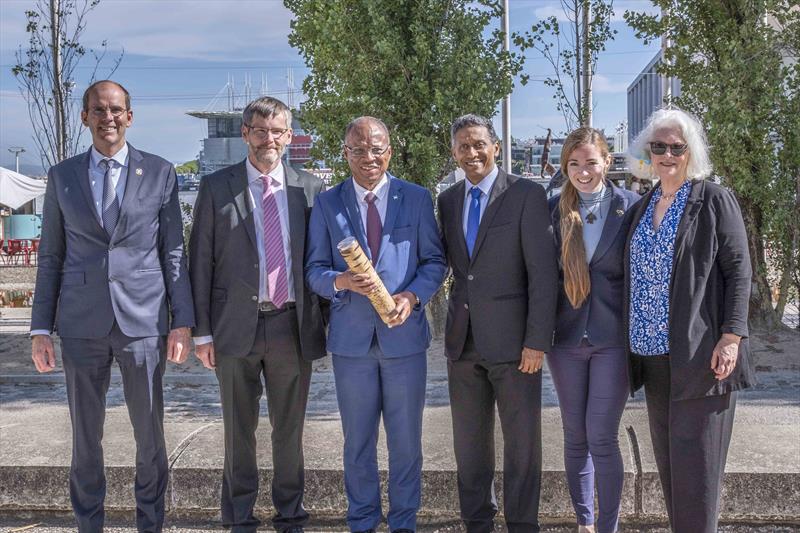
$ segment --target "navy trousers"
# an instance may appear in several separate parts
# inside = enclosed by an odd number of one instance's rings
[[[136,521],[139,532],[161,532],[164,516],[164,499],[168,481],[168,465],[163,430],[163,402],[162,381],[166,360],[165,339],[160,337],[131,338],[123,334],[115,323],[109,336],[97,339],[62,338],[62,355],[73,434],[72,458],[69,478],[71,501],[80,533],[103,531],[106,487],[102,443],[107,391],[110,383],[111,365],[116,359],[122,376],[124,395],[136,442],[136,471],[134,487],[136,503]]]
[[[416,530],[416,515],[420,505],[422,457],[421,435],[427,371],[425,352],[403,357],[391,358],[384,356],[374,339],[367,356],[352,357],[334,353],[333,364],[337,397],[344,435],[344,468],[345,488],[348,501],[347,521],[352,532],[378,528],[382,517],[380,488],[377,458],[377,444],[380,420],[382,415],[386,435],[389,463],[388,493],[389,499],[388,525],[390,531],[401,529]]]
[[[623,347],[597,347],[584,343],[577,347],[554,346],[547,356],[548,366],[557,391],[564,435],[564,461],[571,499],[579,525],[595,524],[597,533],[611,533],[616,532],[624,477],[624,469],[618,441],[619,425],[629,392],[626,353]],[[599,512],[595,522],[594,501],[595,485],[597,489]]]

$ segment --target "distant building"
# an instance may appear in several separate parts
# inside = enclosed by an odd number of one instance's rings
[[[231,111],[188,111],[188,115],[207,120],[207,127],[208,135],[202,142],[202,148],[198,157],[199,173],[201,177],[244,160],[247,155],[247,148],[241,137],[242,115],[242,109]],[[284,155],[284,160],[293,165],[302,165],[310,161],[310,150],[312,146],[312,138],[303,131],[297,119],[293,117],[292,124],[293,138]]]
[[[627,90],[627,127],[628,143],[632,141],[644,128],[649,117],[654,111],[662,107],[666,89],[670,89],[673,97],[681,96],[681,81],[676,78],[668,78],[670,86],[665,86],[664,82],[668,79],[657,73],[657,69],[662,60],[662,51],[659,51],[629,86]]]
[[[538,137],[533,139],[519,140],[512,147],[512,162],[522,161],[523,165],[523,175],[527,177],[531,175],[534,176],[541,176],[541,159],[546,139],[545,137]],[[561,154],[565,138],[559,138],[553,137],[552,139],[548,161],[557,171],[560,167]],[[614,142],[613,137],[605,136],[610,147],[612,147]]]

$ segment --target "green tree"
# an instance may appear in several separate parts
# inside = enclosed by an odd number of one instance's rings
[[[184,163],[176,167],[176,173],[181,174],[197,174],[199,171],[199,164],[198,160],[192,160]]]
[[[393,152],[391,171],[403,178],[431,188],[451,171],[449,126],[456,117],[467,112],[493,116],[497,102],[512,90],[512,79],[521,69],[521,59],[502,50],[502,33],[497,29],[485,38],[486,28],[502,14],[501,2],[494,0],[284,0],[284,4],[295,14],[289,41],[302,55],[311,72],[302,86],[308,98],[301,107],[300,120],[317,137],[312,155],[332,165],[337,181],[350,174],[341,156],[344,128],[350,120],[361,115],[371,115],[382,119],[390,129]]]
[[[797,190],[800,173],[800,113],[798,109],[799,74],[797,62],[800,9],[790,0],[653,0],[663,10],[658,16],[626,11],[625,19],[646,43],[666,37],[674,44],[667,49],[658,71],[681,80],[681,94],[675,103],[699,116],[707,129],[715,172],[735,194],[741,206],[749,237],[749,248],[754,274],[754,289],[751,296],[751,321],[771,328],[779,325],[783,309],[773,306],[772,289],[783,290],[784,305],[789,281],[796,268],[798,226],[800,219]]]
[[[606,43],[614,38],[617,31],[611,28],[610,24],[613,13],[613,1],[595,0],[560,0],[564,18],[560,24],[558,16],[549,16],[532,25],[530,30],[513,34],[514,44],[524,51],[532,49],[540,53],[549,64],[549,74],[544,77],[544,85],[552,89],[556,107],[563,115],[567,133],[581,125],[590,125],[592,112],[591,91],[592,80],[596,67],[599,53],[605,50]]]

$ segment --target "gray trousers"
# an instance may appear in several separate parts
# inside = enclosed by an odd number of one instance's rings
[[[222,524],[236,532],[254,532],[260,523],[253,513],[259,489],[259,478],[256,454],[256,431],[259,420],[260,401],[265,383],[271,432],[273,475],[271,494],[275,513],[272,522],[276,530],[280,531],[296,525],[303,526],[309,517],[303,506],[304,482],[304,460],[302,442],[303,427],[311,376],[311,363],[301,358],[297,318],[294,309],[259,314],[255,343],[246,357],[232,357],[217,353],[216,372],[219,382],[223,414],[225,447],[221,509]]]
[[[470,332],[460,360],[448,360],[448,378],[452,417],[461,517],[468,533],[485,533],[493,530],[493,519],[498,510],[494,491],[495,457],[494,426],[496,404],[504,437],[503,469],[504,515],[509,532],[539,532],[538,513],[540,493],[542,453],[541,448],[541,371],[535,374],[525,374],[518,370],[519,361],[503,363],[493,363],[482,359],[475,349]]]
[[[651,437],[658,470],[672,531],[676,533],[716,533],[718,528],[719,504],[721,487],[734,418],[737,393],[683,400],[670,400],[670,369],[668,356],[633,356],[639,358],[642,369]]]
[[[72,459],[70,471],[70,496],[79,532],[98,532],[103,530],[106,487],[102,443],[107,391],[110,383],[111,365],[116,359],[122,376],[124,395],[136,442],[136,471],[134,488],[136,503],[136,524],[140,532],[161,532],[164,516],[164,500],[168,479],[168,467],[163,430],[163,403],[162,380],[166,360],[165,341],[163,337],[130,338],[124,335],[115,323],[108,337],[96,339],[62,338],[62,353],[73,436]]]

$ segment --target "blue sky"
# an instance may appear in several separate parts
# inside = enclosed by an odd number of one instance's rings
[[[92,48],[107,38],[111,57],[124,48],[124,60],[113,77],[128,88],[133,97],[134,123],[128,133],[130,142],[141,149],[158,154],[176,163],[195,158],[206,133],[204,121],[186,115],[185,111],[206,109],[232,75],[238,92],[243,88],[245,75],[251,77],[254,95],[258,93],[263,75],[267,76],[270,93],[285,100],[287,93],[287,68],[292,67],[295,87],[299,88],[308,72],[297,52],[288,45],[290,14],[279,0],[103,0],[89,16],[83,42]],[[614,28],[620,32],[600,58],[594,83],[595,125],[613,134],[615,126],[626,117],[626,88],[657,51],[657,43],[645,47],[621,18],[626,9],[654,11],[648,0],[616,0]],[[22,169],[39,165],[26,108],[11,71],[16,48],[27,43],[24,12],[34,4],[33,0],[1,0],[0,5],[0,166],[13,167],[13,158],[7,148],[16,145],[27,148],[20,158]],[[559,132],[565,128],[563,118],[555,108],[551,90],[539,81],[530,81],[526,87],[517,83],[512,98],[512,136],[522,138],[544,135],[547,126]],[[560,13],[560,2],[549,0],[511,0],[511,31],[524,30],[541,17]],[[538,77],[549,72],[549,64],[534,51],[529,51],[524,71]],[[76,92],[80,94],[86,86],[93,60],[87,56],[78,71]],[[101,66],[97,76],[105,77],[109,70]],[[90,138],[87,132],[81,140],[88,146]]]

